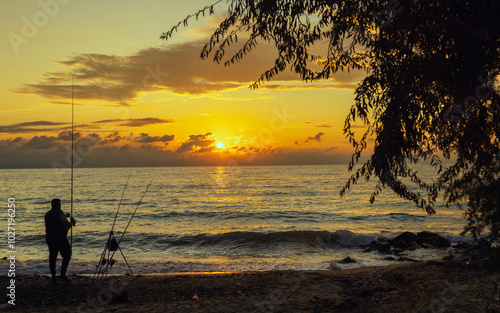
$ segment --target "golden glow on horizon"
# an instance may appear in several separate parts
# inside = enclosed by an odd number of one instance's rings
[[[186,164],[185,160],[201,164],[235,158],[248,165],[261,156],[274,164],[287,164],[295,160],[302,162],[330,162],[332,155],[349,155],[345,162],[349,161],[352,148],[341,131],[354,97],[352,87],[356,79],[341,73],[329,81],[307,84],[288,74],[255,90],[248,89],[248,85],[258,78],[272,59],[268,57],[275,48],[270,45],[263,45],[244,61],[231,67],[216,66],[210,60],[200,61],[198,48],[193,39],[207,39],[217,24],[215,17],[200,21],[177,34],[167,43],[152,35],[165,31],[165,20],[175,21],[199,8],[199,4],[186,2],[171,10],[148,9],[138,2],[126,0],[118,15],[113,5],[90,0],[61,5],[59,12],[35,37],[18,46],[19,54],[10,46],[1,51],[4,73],[0,78],[2,84],[0,106],[0,142],[10,149],[9,166],[34,166],[33,155],[42,156],[36,166],[45,166],[53,160],[65,157],[65,133],[71,125],[71,93],[59,80],[79,66],[83,72],[96,73],[94,80],[75,79],[75,130],[83,137],[94,139],[93,153],[84,160],[92,159],[92,166],[106,164],[115,159],[136,164]],[[0,11],[0,22],[8,30],[19,33],[23,25],[22,18],[40,10],[36,3],[12,2],[8,10]],[[148,22],[130,24],[128,17],[142,10]],[[171,8],[170,2],[152,0],[151,8]],[[83,32],[78,25],[92,17],[93,21]],[[102,10],[96,18],[90,8],[98,4]],[[114,16],[115,27],[109,28],[109,16]],[[106,75],[107,71],[117,71],[116,75]],[[82,31],[80,38],[73,35]],[[130,42],[130,32],[135,35]]]

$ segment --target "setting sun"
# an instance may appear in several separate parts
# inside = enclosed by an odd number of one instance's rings
[[[224,146],[223,142],[218,142],[216,145],[217,148],[222,149],[224,148]]]

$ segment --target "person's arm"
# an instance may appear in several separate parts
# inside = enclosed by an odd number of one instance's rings
[[[66,213],[65,215],[62,211],[59,217],[61,221],[68,230],[76,224],[76,222],[72,216],[70,219],[70,221],[67,220]]]

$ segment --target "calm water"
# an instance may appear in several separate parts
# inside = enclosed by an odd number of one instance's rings
[[[368,201],[375,184],[371,182],[359,184],[343,199],[338,195],[349,174],[345,165],[316,166],[208,167],[75,169],[74,216],[78,222],[73,234],[74,254],[69,273],[93,273],[105,244],[128,177],[130,177],[115,227],[116,234],[119,238],[150,181],[150,187],[137,211],[120,246],[135,272],[149,273],[160,272],[292,269],[326,269],[332,260],[338,260],[348,255],[360,261],[355,266],[388,264],[378,253],[361,253],[361,246],[380,236],[392,236],[403,231],[418,231],[427,230],[441,233],[456,241],[464,223],[459,211],[438,204],[436,216],[429,216],[386,190],[372,206]],[[22,274],[48,273],[43,215],[50,207],[50,200],[57,197],[63,200],[63,211],[70,212],[70,171],[57,171],[53,169],[18,169],[14,170],[0,170],[2,200],[5,204],[0,221],[1,255],[7,255],[7,198],[16,198],[16,241],[18,268]],[[412,257],[429,257],[446,251],[422,250],[414,251]],[[118,273],[125,272],[123,258],[118,254],[114,256],[118,262],[111,271]]]

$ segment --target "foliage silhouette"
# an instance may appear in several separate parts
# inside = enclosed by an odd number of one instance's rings
[[[214,61],[228,66],[243,59],[261,40],[275,44],[278,54],[275,64],[250,86],[254,89],[289,68],[306,82],[327,79],[339,71],[365,70],[367,74],[355,90],[355,101],[345,121],[344,133],[355,149],[348,169],[354,173],[341,191],[342,195],[361,179],[378,178],[378,184],[371,197],[371,203],[385,187],[389,187],[401,197],[411,201],[431,215],[435,213],[434,204],[439,194],[444,194],[447,205],[467,203],[463,213],[469,222],[463,231],[478,237],[488,231],[490,239],[500,239],[500,106],[498,87],[500,38],[500,3],[496,0],[287,0],[220,0],[190,16],[160,37],[167,41],[181,24],[188,26],[189,20],[207,14],[214,14],[214,6],[222,2],[227,2],[227,14],[201,51],[201,58],[213,57]],[[411,166],[422,161],[427,161],[437,170],[438,179],[426,183]],[[367,161],[357,166],[370,138],[374,138],[374,150]],[[360,120],[367,129],[359,139],[354,135],[352,124]],[[326,55],[321,56],[313,53],[318,45],[327,43]],[[226,58],[225,53],[231,45],[239,45],[235,53]],[[453,161],[453,165],[444,167],[442,158]],[[245,39],[238,44],[238,36]]]

